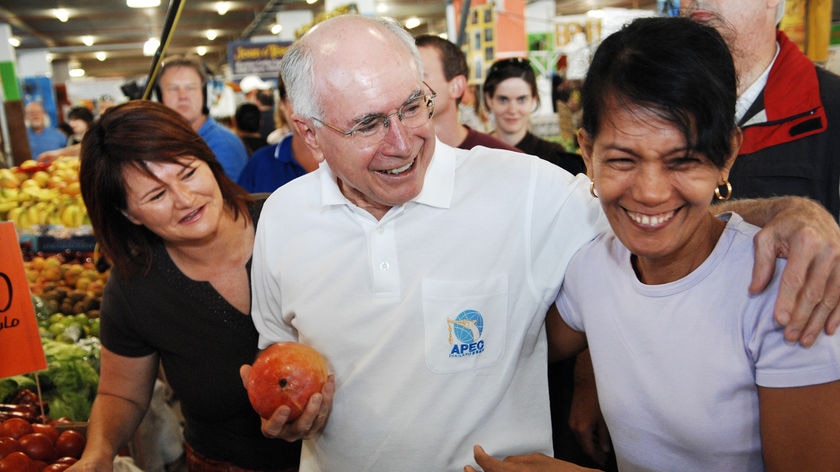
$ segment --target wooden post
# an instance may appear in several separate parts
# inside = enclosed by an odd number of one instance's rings
[[[12,100],[4,102],[4,109],[7,120],[8,134],[9,143],[11,147],[12,158],[12,165],[18,165],[28,159],[34,158],[31,154],[31,150],[28,139],[27,131],[24,118],[24,104],[22,100]]]

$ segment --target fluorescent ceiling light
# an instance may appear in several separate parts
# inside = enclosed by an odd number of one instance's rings
[[[85,70],[80,67],[75,67],[77,68],[73,68],[69,69],[69,76],[75,78],[79,78],[84,76],[85,74]]]
[[[150,56],[154,55],[160,45],[160,41],[156,38],[149,38],[144,44],[143,48],[143,52],[144,56]]]
[[[59,21],[63,22],[67,22],[69,18],[69,12],[67,9],[63,8],[53,9],[53,14]]]
[[[232,7],[231,2],[227,1],[218,1],[215,6],[216,10],[219,15],[225,15],[231,8]]]
[[[196,54],[200,56],[204,56],[207,52],[208,50],[206,46],[199,46],[195,48]]]
[[[126,3],[128,7],[133,8],[151,8],[156,7],[160,5],[160,0],[127,0]]]
[[[95,53],[95,58],[101,62],[106,60],[107,58],[107,53],[103,51],[99,51]]]
[[[405,23],[405,27],[408,29],[412,29],[415,28],[421,24],[421,20],[419,18],[415,17],[410,17],[412,18],[407,19]]]
[[[94,44],[94,40],[93,36],[87,35],[81,37],[82,42],[87,46],[91,46]]]
[[[8,40],[9,44],[13,47],[19,47],[21,43],[21,42],[20,38],[13,36],[12,36],[8,38]]]
[[[208,40],[215,40],[218,36],[219,32],[213,29],[209,29],[205,31],[205,35]]]

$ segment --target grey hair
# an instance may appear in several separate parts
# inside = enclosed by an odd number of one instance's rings
[[[775,19],[775,24],[778,25],[783,18],[785,12],[786,0],[779,0],[779,3],[777,7]]]
[[[314,69],[315,59],[311,43],[305,35],[289,47],[281,61],[280,73],[287,90],[288,96],[293,109],[297,114],[312,118],[323,119],[323,110],[320,98],[317,93],[316,80]],[[343,15],[324,21],[322,25],[351,16],[377,24],[389,32],[406,47],[412,55],[421,80],[423,76],[422,61],[415,43],[414,39],[409,32],[393,19],[384,17],[371,18],[358,15]],[[315,122],[316,126],[321,127],[320,122]]]

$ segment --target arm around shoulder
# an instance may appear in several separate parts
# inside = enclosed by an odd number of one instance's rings
[[[840,237],[840,229],[835,218],[819,204],[806,198],[788,196],[763,199],[740,200],[723,203],[715,207],[716,211],[735,211],[751,223],[763,227],[755,237],[755,262],[750,290],[754,294],[766,288],[774,273],[777,257],[787,258],[788,262],[783,272],[779,293],[773,314],[779,323],[786,326],[785,336],[788,341],[799,341],[806,346],[810,346],[824,327],[826,334],[833,334],[840,325]]]

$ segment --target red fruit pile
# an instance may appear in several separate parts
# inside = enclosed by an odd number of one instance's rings
[[[71,429],[60,430],[56,425],[67,421],[59,419],[48,424],[32,423],[22,418],[8,418],[0,424],[0,472],[59,472],[68,468],[80,458],[86,443],[86,438],[81,432]]]

